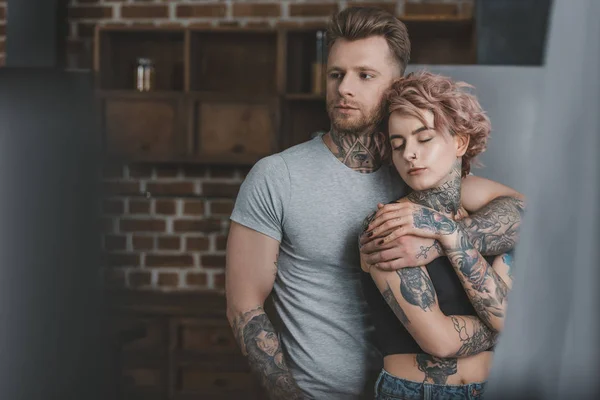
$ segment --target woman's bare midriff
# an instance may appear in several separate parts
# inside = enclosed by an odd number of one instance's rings
[[[397,377],[417,382],[434,383],[443,383],[449,385],[462,385],[472,383],[482,382],[487,379],[492,362],[493,352],[487,351],[473,356],[455,359],[442,359],[436,358],[426,355],[421,355],[420,359],[421,363],[417,363],[417,354],[397,354],[384,357],[384,369],[390,374]],[[456,372],[452,374],[447,374],[447,378],[445,382],[436,382],[431,379],[432,373],[436,369],[441,369],[447,371],[454,370],[453,360],[456,360]],[[429,378],[422,369],[427,369],[430,368]],[[441,364],[436,363],[435,360],[443,360]],[[445,377],[445,373],[440,374]]]

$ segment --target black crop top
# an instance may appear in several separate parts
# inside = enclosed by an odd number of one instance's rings
[[[371,312],[372,321],[375,328],[375,344],[383,356],[394,354],[415,354],[424,352],[410,334],[404,327],[385,300],[369,273],[361,273],[363,291]],[[436,292],[439,306],[444,315],[477,315],[452,265],[447,257],[439,257],[426,267]],[[491,264],[495,257],[484,257]],[[493,346],[488,349],[493,350]]]

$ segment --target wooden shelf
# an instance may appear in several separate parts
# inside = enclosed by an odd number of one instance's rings
[[[326,99],[325,94],[302,93],[301,93],[289,93],[284,95],[284,98],[287,100],[313,101],[325,101]]]
[[[122,162],[240,165],[252,165],[261,158],[310,139],[316,131],[329,131],[329,122],[325,106],[325,94],[314,94],[319,83],[325,92],[324,70],[318,59],[327,60],[326,42],[318,53],[317,32],[326,29],[321,24],[312,26],[247,29],[231,27],[199,28],[97,26],[94,61],[107,157],[109,161]],[[411,64],[467,64],[475,61],[473,21],[467,17],[432,13],[425,15],[409,15],[399,18],[407,24],[412,44]],[[135,90],[135,65],[137,57],[149,57],[155,62],[156,86],[154,91],[141,93]]]

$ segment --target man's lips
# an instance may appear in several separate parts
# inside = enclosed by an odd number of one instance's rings
[[[350,109],[354,110],[357,109],[357,108],[345,105],[336,105],[335,108],[344,109]]]

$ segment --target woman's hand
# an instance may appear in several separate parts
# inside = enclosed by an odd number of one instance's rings
[[[373,219],[367,227],[365,233],[361,236],[360,243],[362,245],[374,240],[379,239],[378,244],[384,244],[399,237],[406,235],[411,235],[438,240],[442,243],[457,230],[458,226],[454,220],[432,209],[406,201],[384,205],[380,208]]]

